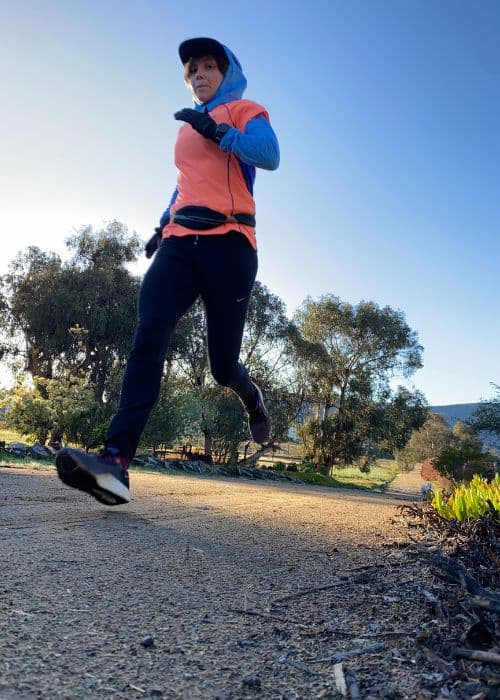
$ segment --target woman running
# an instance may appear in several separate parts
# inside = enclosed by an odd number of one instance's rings
[[[279,165],[279,147],[266,110],[259,104],[242,98],[247,82],[238,59],[229,49],[214,39],[197,38],[184,41],[179,48],[185,82],[192,93],[194,108],[186,108],[175,113],[174,118],[184,123],[179,131],[175,147],[175,164],[178,174],[176,189],[154,235],[146,246],[147,258],[156,255],[142,282],[139,296],[136,334],[123,379],[119,407],[109,426],[103,451],[96,456],[70,447],[59,450],[56,459],[57,472],[65,484],[89,493],[104,504],[117,505],[130,501],[128,469],[151,411],[159,394],[165,356],[172,333],[177,323],[200,296],[206,313],[208,355],[212,375],[218,383],[231,389],[237,394],[246,410],[251,438],[261,444],[269,440],[271,425],[260,388],[252,380],[239,358],[247,309],[257,270],[257,253],[253,191],[256,167],[274,171]]]

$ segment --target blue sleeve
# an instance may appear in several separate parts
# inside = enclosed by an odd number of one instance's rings
[[[262,116],[249,120],[246,126],[244,134],[235,128],[231,128],[224,136],[220,143],[221,150],[232,153],[245,163],[250,165],[268,170],[277,170],[280,160],[280,154],[277,138],[268,120]]]
[[[160,218],[160,227],[162,228],[169,222],[170,216],[170,208],[177,198],[178,192],[177,188],[176,188],[172,196],[168,206],[166,210],[163,213]]]

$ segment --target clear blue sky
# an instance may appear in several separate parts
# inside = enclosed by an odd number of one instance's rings
[[[290,315],[305,297],[333,293],[352,303],[367,300],[401,309],[425,348],[424,367],[412,380],[432,404],[470,402],[491,394],[490,381],[499,383],[500,89],[500,2],[493,0],[350,0],[207,2],[60,0],[0,2],[1,103],[0,172],[2,252],[1,273],[17,251],[33,245],[63,253],[65,236],[84,224],[99,226],[116,217],[146,240],[176,186],[172,155],[177,126],[172,112],[190,104],[177,56],[179,41],[192,36],[214,36],[232,48],[241,61],[250,85],[245,96],[266,105],[280,141],[282,161],[277,173],[258,173],[256,191],[261,281],[284,300]]]

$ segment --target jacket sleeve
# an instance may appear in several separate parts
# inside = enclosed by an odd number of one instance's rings
[[[277,170],[280,160],[280,154],[278,140],[268,120],[264,116],[259,116],[248,121],[244,133],[235,128],[229,129],[220,142],[220,148],[224,151],[235,155],[242,161],[250,165],[268,170]]]
[[[172,196],[168,206],[161,216],[159,225],[161,229],[169,222],[170,216],[170,209],[177,197],[178,191],[176,187]]]

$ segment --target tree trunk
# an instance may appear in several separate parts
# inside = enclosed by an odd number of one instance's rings
[[[334,462],[334,457],[332,453],[328,453],[330,454],[325,455],[321,461],[321,465],[319,465],[319,471],[326,476],[330,476],[333,468]]]
[[[205,429],[204,431],[203,429],[204,441],[204,452],[206,456],[212,457],[213,451],[213,444],[211,436],[209,431]]]
[[[332,466],[334,462],[338,459],[338,456],[343,429],[341,423],[343,415],[343,411],[345,399],[345,395],[347,387],[347,381],[342,385],[341,389],[337,414],[337,424],[335,432],[332,454],[330,455],[331,459],[330,465]]]

